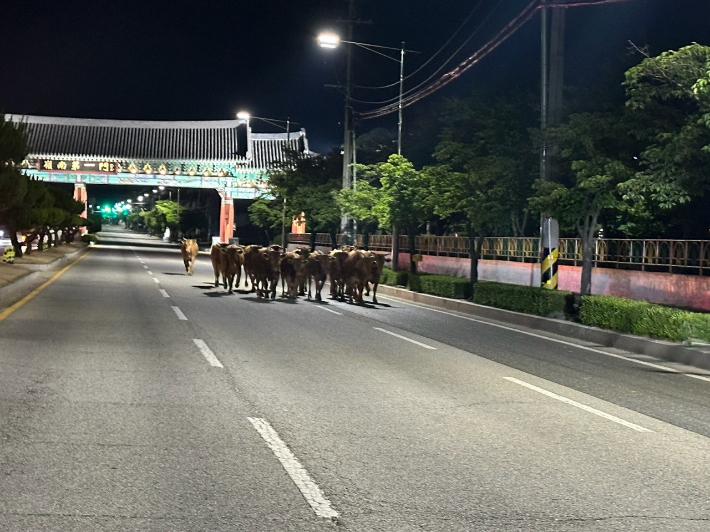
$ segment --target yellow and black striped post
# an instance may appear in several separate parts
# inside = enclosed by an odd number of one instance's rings
[[[541,226],[541,286],[545,289],[556,290],[558,287],[558,255],[559,225],[555,219],[550,217],[544,217]]]
[[[554,290],[558,288],[558,252],[557,248],[543,248],[543,254],[541,264],[541,286],[546,289]]]

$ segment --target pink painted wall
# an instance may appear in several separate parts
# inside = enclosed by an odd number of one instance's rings
[[[710,278],[698,276],[598,268],[593,268],[592,279],[592,294],[609,295],[701,310],[710,311]],[[479,260],[479,280],[531,286],[538,286],[540,281],[539,264],[509,261]],[[464,258],[423,255],[417,270],[424,273],[434,273],[466,277],[470,276],[470,259]],[[581,267],[560,265],[558,271],[559,289],[578,292],[580,288]],[[409,259],[408,253],[399,253],[399,268],[408,269]]]

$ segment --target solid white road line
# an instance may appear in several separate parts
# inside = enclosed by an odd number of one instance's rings
[[[528,388],[544,395],[599,416],[640,432],[654,432],[650,430],[612,415],[567,398],[525,382],[512,377],[504,377],[505,379]]]
[[[436,350],[437,348],[428,345],[409,338],[405,336],[380,328],[374,326],[374,329],[391,335],[410,342],[431,350]]]
[[[216,367],[222,368],[223,366],[211,350],[202,339],[193,339],[193,341],[199,349],[211,366]]]
[[[180,320],[188,321],[187,320],[187,318],[181,310],[177,306],[173,306],[170,308],[172,308]]]
[[[318,516],[332,519],[339,515],[332,507],[330,501],[326,498],[321,490],[311,478],[309,474],[271,426],[265,419],[248,417],[249,420],[273,452],[306,500]]]
[[[162,294],[164,298],[168,298],[170,297],[166,291],[166,290],[161,288],[160,290],[159,288],[160,293]]]
[[[333,313],[338,315],[342,315],[342,313],[335,311],[323,306],[316,306],[316,308]]]
[[[585,350],[634,363],[650,367],[670,373],[681,373],[685,376],[701,380],[710,381],[710,377],[699,375],[687,374],[666,366],[632,358],[622,355],[608,352],[598,349],[550,337],[511,327],[461,315],[452,312],[444,311],[426,306],[414,304],[410,302],[385,296],[382,296],[382,298],[403,303],[415,307],[483,324],[518,333]]]

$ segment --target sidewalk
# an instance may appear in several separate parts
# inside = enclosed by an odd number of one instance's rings
[[[46,272],[53,272],[76,259],[89,246],[83,242],[77,241],[70,244],[66,244],[40,252],[35,250],[28,256],[26,255],[20,258],[15,258],[12,265],[0,261],[0,310],[12,304],[23,297],[45,281],[50,275]]]

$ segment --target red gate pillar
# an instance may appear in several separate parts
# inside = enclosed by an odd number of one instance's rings
[[[80,216],[86,219],[87,215],[87,201],[88,197],[86,187],[84,183],[75,183],[74,194],[73,196],[75,200],[84,203],[84,209]],[[81,231],[81,235],[86,234],[87,230],[86,226],[82,226]]]
[[[234,211],[233,200],[231,197],[222,197],[221,201],[220,218],[220,242],[224,243],[228,243],[233,236]]]

